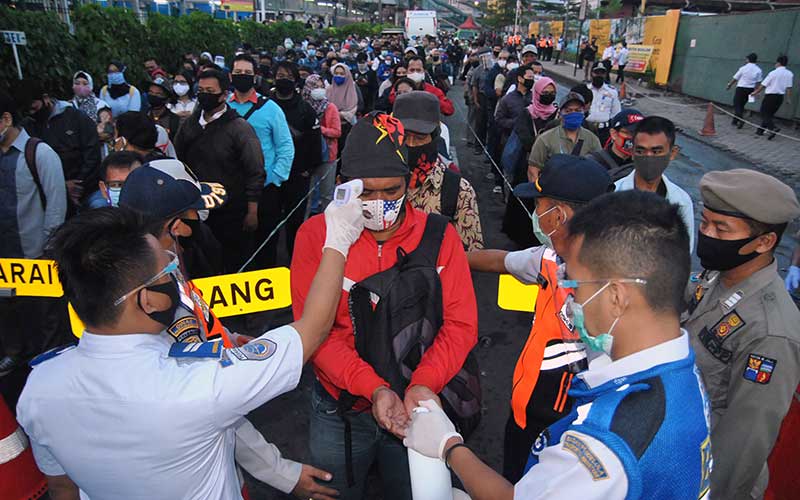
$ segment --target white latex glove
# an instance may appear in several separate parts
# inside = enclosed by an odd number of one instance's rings
[[[508,253],[504,259],[504,264],[507,271],[518,280],[525,284],[533,284],[537,282],[539,274],[533,252],[539,247],[533,247]]]
[[[420,401],[420,407],[413,412],[411,424],[403,441],[404,445],[427,457],[443,459],[444,446],[451,437],[462,437],[456,431],[454,426],[441,408],[432,400]]]
[[[364,227],[364,222],[362,202],[358,197],[363,192],[363,183],[359,178],[345,184],[350,185],[351,193],[349,201],[342,206],[335,201],[329,203],[324,213],[326,225],[326,238],[323,248],[330,248],[339,252],[346,258],[350,247],[360,236]]]
[[[792,265],[789,269],[785,279],[785,284],[786,288],[790,293],[796,289],[800,286],[800,267]]]

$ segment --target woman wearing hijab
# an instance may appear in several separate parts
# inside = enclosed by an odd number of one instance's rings
[[[323,163],[312,172],[311,185],[316,186],[319,181],[318,192],[311,197],[306,214],[323,212],[332,199],[335,182],[335,166],[338,153],[338,140],[341,136],[342,129],[339,111],[335,104],[327,99],[325,84],[322,78],[316,74],[311,74],[306,78],[302,93],[302,97],[315,111],[320,122],[321,132],[327,148],[327,155],[323,159]]]
[[[93,79],[86,71],[77,71],[73,77],[73,90],[74,96],[71,103],[75,108],[81,111],[92,119],[96,123],[98,123],[98,112],[102,109],[109,108],[109,104],[94,95],[93,90]]]
[[[353,78],[350,70],[344,63],[337,63],[332,68],[332,85],[327,88],[326,94],[328,101],[334,104],[338,109],[342,122],[346,122],[352,125],[356,123],[356,115],[358,103],[358,96]]]
[[[550,77],[542,77],[534,84],[531,104],[526,108],[526,112],[521,113],[515,124],[513,133],[518,138],[522,151],[518,156],[513,170],[514,174],[510,181],[513,186],[523,182],[527,182],[527,162],[528,156],[538,135],[544,132],[548,123],[557,116],[557,107],[554,103],[556,96],[556,84]],[[539,244],[532,232],[530,218],[522,208],[518,199],[512,195],[508,199],[503,221],[502,231],[506,234],[522,248],[526,248]],[[525,199],[529,212],[534,208],[532,201]],[[507,145],[513,141],[510,137]]]
[[[114,118],[128,111],[140,111],[141,107],[141,95],[139,90],[126,82],[124,74],[126,66],[118,61],[111,61],[107,68],[108,73],[107,78],[108,84],[101,89],[100,94],[100,98],[110,106]]]

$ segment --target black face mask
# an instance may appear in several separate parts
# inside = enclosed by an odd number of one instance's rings
[[[50,115],[51,111],[50,108],[43,103],[40,109],[30,115],[35,121],[41,123],[45,122]]]
[[[167,295],[170,298],[171,304],[166,310],[146,313],[151,319],[162,325],[166,328],[174,321],[176,312],[181,302],[177,281],[170,275],[170,281],[166,283],[151,286],[144,288],[146,290]],[[140,308],[142,308],[140,292],[137,296],[137,302]]]
[[[527,90],[531,90],[534,86],[535,84],[535,80],[533,79],[523,79],[523,85]]]
[[[293,94],[295,89],[295,82],[292,80],[284,78],[274,80],[275,84],[276,90],[279,95],[285,96],[289,96]]]
[[[235,90],[239,92],[244,93],[249,92],[254,86],[254,76],[245,74],[235,74],[231,76],[232,80],[232,84]]]
[[[210,112],[217,108],[221,104],[219,100],[223,93],[218,93],[214,94],[210,93],[199,93],[197,96],[197,100],[202,110],[206,112]]]
[[[549,105],[553,103],[555,101],[556,95],[551,93],[544,93],[546,94],[541,94],[539,97],[539,102],[544,105]]]
[[[266,64],[262,64],[260,65],[259,66],[259,73],[263,76],[265,77],[270,75],[271,71],[271,66]]]
[[[496,59],[498,57],[500,53],[499,51],[495,52],[493,50],[493,55]]]
[[[471,64],[471,65],[473,68],[478,66],[479,64],[479,62],[477,61],[473,61]]]
[[[411,169],[418,167],[419,161],[424,159],[425,162],[432,163],[436,161],[438,157],[438,149],[436,140],[434,139],[429,143],[421,146],[411,147],[407,147],[408,159],[408,164]]]
[[[167,102],[167,97],[162,96],[158,95],[148,94],[147,98],[149,103],[152,108],[160,108],[164,106]]]
[[[702,267],[709,270],[724,271],[732,269],[750,261],[760,255],[758,252],[753,252],[743,255],[739,255],[739,250],[745,245],[751,242],[761,235],[758,235],[748,238],[736,240],[723,240],[710,237],[698,232],[697,254],[700,259]]]
[[[603,76],[593,76],[592,79],[592,84],[595,88],[599,88],[602,87],[605,81]]]

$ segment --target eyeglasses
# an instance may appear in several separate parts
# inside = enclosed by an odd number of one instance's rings
[[[622,283],[647,284],[647,280],[640,278],[622,278],[618,279],[614,278],[609,279],[589,280],[581,280],[559,279],[557,282],[559,287],[576,289],[582,284],[591,284],[615,282]]]
[[[150,286],[165,276],[169,274],[175,277],[176,281],[182,285],[185,281],[180,271],[180,264],[178,256],[174,252],[167,250],[164,251],[171,257],[171,261],[156,275],[140,285],[118,298],[113,304],[115,307],[118,306],[128,298],[143,288],[149,287]]]

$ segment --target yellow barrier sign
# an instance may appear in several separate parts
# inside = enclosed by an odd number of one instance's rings
[[[502,274],[499,276],[498,291],[498,306],[502,309],[513,311],[530,312],[534,312],[536,301],[540,287],[537,285],[525,285],[509,274]]]
[[[18,259],[0,258],[0,288],[14,289],[17,296],[28,296],[59,297],[63,295],[63,291],[57,275],[54,262],[49,260]]]
[[[290,277],[290,270],[284,267],[218,276],[193,280],[194,284],[199,288],[203,297],[213,311],[218,317],[222,317],[259,312],[287,307],[291,305]]]

